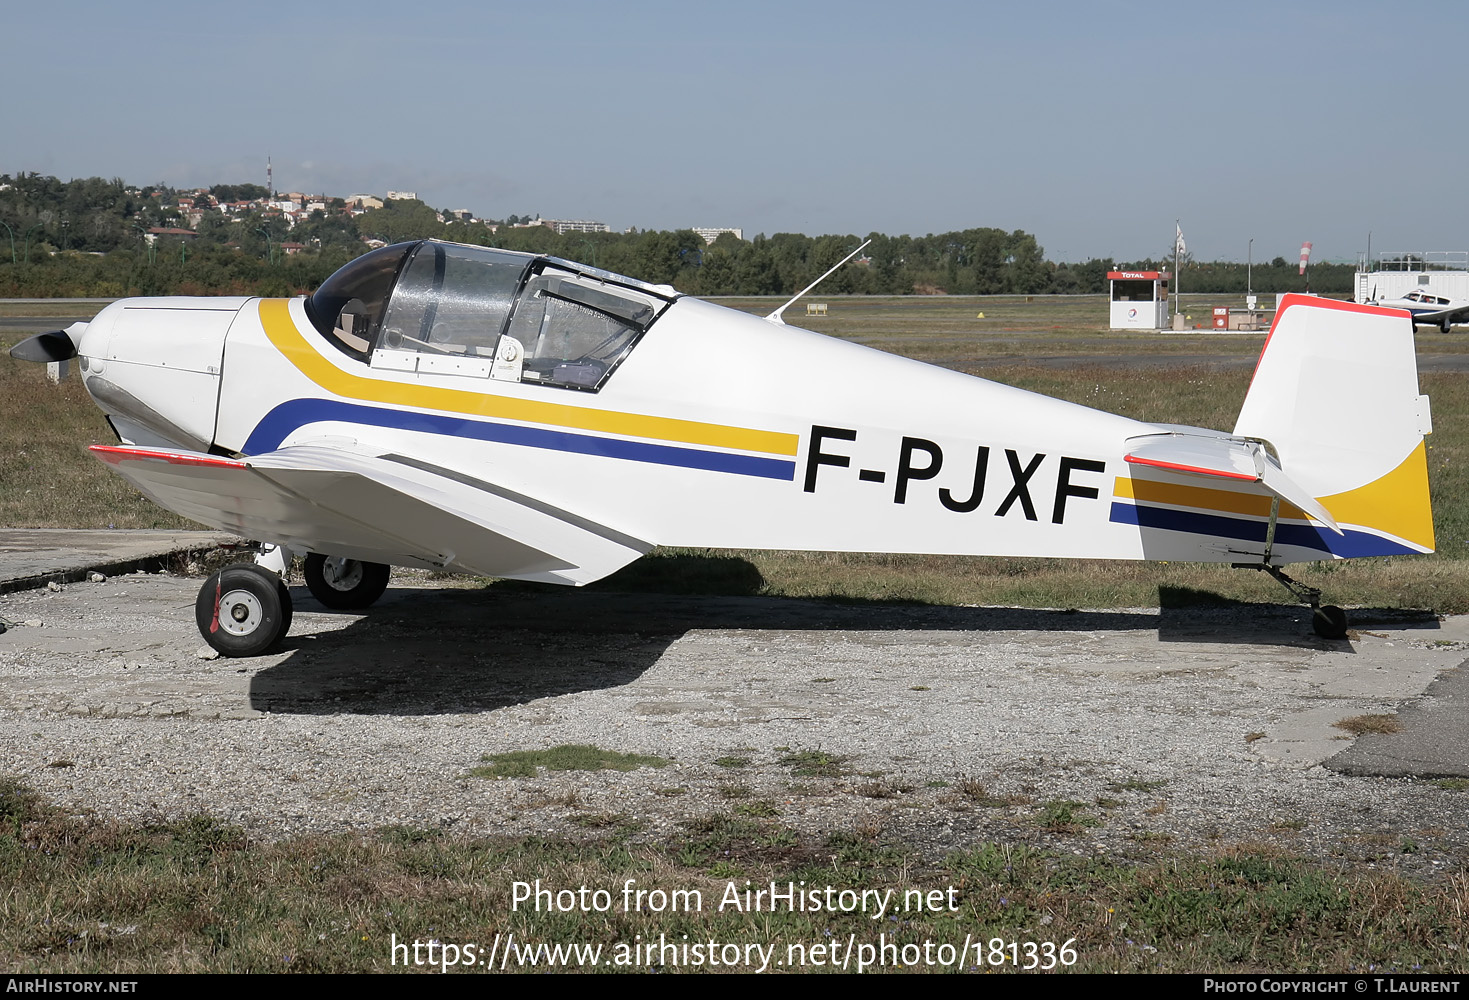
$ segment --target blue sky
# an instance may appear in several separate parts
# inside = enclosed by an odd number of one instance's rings
[[[184,186],[262,180],[269,153],[278,189],[339,194],[411,189],[435,207],[601,220],[619,229],[735,226],[755,232],[922,234],[984,225],[1033,232],[1053,259],[1160,256],[1171,247],[1176,218],[1198,258],[1243,260],[1252,237],[1255,259],[1294,258],[1303,239],[1314,241],[1316,259],[1355,259],[1371,230],[1373,251],[1469,248],[1462,57],[1469,30],[1469,5],[1427,0],[1403,16],[1377,2],[981,4],[757,1],[719,4],[637,2],[215,3],[62,3],[9,5],[4,20],[8,91],[0,105],[0,172],[35,171],[65,178],[97,175]]]

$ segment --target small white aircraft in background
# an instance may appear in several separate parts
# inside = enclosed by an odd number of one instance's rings
[[[1343,637],[1347,618],[1280,569],[1296,562],[1433,551],[1434,541],[1423,436],[1431,431],[1427,398],[1419,395],[1411,324],[1405,312],[1295,295],[1284,298],[1233,432],[1139,422],[781,325],[780,310],[764,319],[570,261],[427,240],[381,248],[345,265],[308,298],[150,298],[116,301],[87,324],[31,338],[12,349],[18,359],[55,362],[78,357],[84,383],[122,442],[92,450],[162,507],[262,543],[257,563],[225,568],[201,587],[195,613],[204,638],[224,655],[251,656],[271,648],[290,627],[291,596],[279,580],[290,553],[303,554],[309,590],[331,608],[367,607],[383,593],[391,564],[581,586],[608,575],[657,545],[1224,562],[1264,570],[1313,607],[1318,634]]]
[[[1469,323],[1469,300],[1455,300],[1420,289],[1415,289],[1400,298],[1375,300],[1372,304],[1386,308],[1407,310],[1411,314],[1413,326],[1437,325],[1443,333],[1449,333],[1454,325]]]

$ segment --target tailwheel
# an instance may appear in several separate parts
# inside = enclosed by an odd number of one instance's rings
[[[1255,569],[1265,572],[1278,582],[1303,603],[1309,604],[1312,609],[1312,628],[1319,637],[1334,640],[1346,639],[1348,635],[1348,621],[1346,612],[1338,606],[1320,604],[1322,593],[1318,588],[1310,587],[1291,578],[1278,567],[1266,563],[1252,564],[1233,564],[1235,568]]]
[[[1342,608],[1333,605],[1317,606],[1313,614],[1313,628],[1318,636],[1328,639],[1343,639],[1347,637],[1348,621],[1346,613]]]
[[[205,641],[222,655],[232,657],[251,657],[266,652],[283,638],[289,628],[292,616],[290,593],[276,574],[253,565],[246,564],[229,567],[213,575],[203,584],[196,600],[196,622]]]
[[[304,578],[310,592],[324,606],[337,610],[359,609],[369,607],[381,597],[388,584],[390,569],[387,565],[340,557],[331,557],[313,553],[305,557]]]

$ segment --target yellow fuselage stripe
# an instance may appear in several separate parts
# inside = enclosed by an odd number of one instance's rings
[[[1160,482],[1152,480],[1116,477],[1113,494],[1118,498],[1196,508],[1214,511],[1266,517],[1270,514],[1271,496]],[[1282,500],[1278,514],[1280,518],[1305,520],[1308,516],[1297,507]]]
[[[322,388],[341,397],[387,404],[498,418],[651,439],[793,456],[798,452],[798,435],[671,418],[593,409],[556,403],[512,398],[496,394],[393,382],[354,375],[337,368],[308,344],[290,316],[288,299],[262,299],[259,304],[260,321],[269,340],[297,369]]]

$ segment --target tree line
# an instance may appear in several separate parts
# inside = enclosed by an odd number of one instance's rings
[[[277,214],[253,210],[238,220],[213,209],[199,215],[194,238],[157,237],[150,245],[144,235],[153,227],[179,227],[188,217],[178,200],[193,194],[164,187],[131,188],[118,179],[92,178],[65,182],[34,174],[0,175],[0,242],[0,291],[1,297],[110,297],[161,294],[252,294],[277,296],[308,292],[344,263],[369,249],[368,239],[390,243],[426,238],[554,255],[699,295],[792,295],[870,238],[858,259],[826,280],[821,294],[1073,294],[1106,292],[1108,270],[1172,270],[1172,260],[1051,262],[1032,233],[976,227],[925,236],[762,234],[747,242],[725,233],[710,245],[691,230],[558,234],[542,226],[491,229],[484,223],[453,220],[420,201],[392,201],[354,216],[338,198],[293,227]],[[1248,278],[1245,264],[1186,261],[1178,283],[1184,292],[1244,294]],[[1305,290],[1295,264],[1279,257],[1253,267],[1252,286],[1259,293]],[[1350,293],[1353,266],[1323,263],[1310,270],[1310,290],[1325,293]],[[263,198],[267,192],[257,184],[216,185],[209,193],[221,203]],[[299,252],[284,253],[284,243],[300,244]]]

